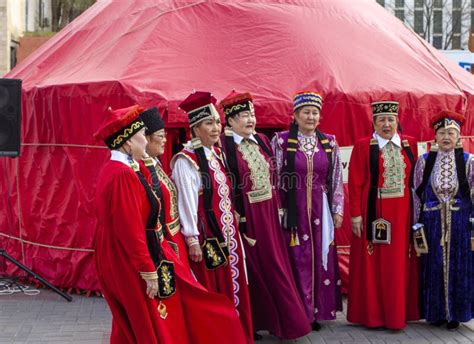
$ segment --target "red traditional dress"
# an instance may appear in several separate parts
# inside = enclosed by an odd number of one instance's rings
[[[187,252],[187,247],[183,235],[180,230],[181,228],[178,209],[178,196],[176,187],[172,181],[165,172],[159,162],[155,165],[163,193],[165,211],[165,228],[170,239],[176,244],[178,256],[185,265],[189,267],[189,262]]]
[[[101,170],[97,184],[96,200],[99,224],[95,242],[95,255],[100,284],[113,316],[111,343],[208,343],[215,340],[227,343],[234,343],[233,337],[244,340],[241,326],[232,304],[225,298],[217,294],[208,292],[196,282],[187,267],[182,264],[166,241],[161,238],[161,248],[166,259],[174,263],[176,286],[176,293],[169,298],[159,299],[150,299],[145,293],[146,285],[141,275],[154,274],[156,269],[148,250],[145,233],[145,229],[150,210],[150,205],[144,188],[136,174],[128,163],[126,155],[117,151],[112,151],[112,159]]]
[[[189,267],[189,261],[187,251],[187,247],[183,235],[180,230],[181,226],[178,209],[178,196],[176,187],[172,180],[168,176],[164,170],[159,160],[151,158],[147,158],[153,163],[160,185],[162,193],[160,200],[164,215],[163,217],[165,237],[185,266]],[[151,173],[148,179],[151,185]],[[145,169],[147,174],[149,174],[148,169]]]
[[[411,163],[402,145],[408,143],[414,156],[417,157],[417,146],[413,138],[409,137],[400,138],[397,133],[391,140],[385,140],[374,133],[374,137],[366,137],[356,143],[352,152],[349,168],[349,193],[351,218],[362,216],[364,223],[364,230],[359,238],[352,234],[349,278],[348,321],[370,327],[385,327],[391,329],[403,329],[407,320],[418,319],[418,306],[417,263],[416,256],[410,244],[411,212],[409,182]],[[378,196],[375,204],[377,217],[382,217],[391,223],[391,244],[372,244],[366,238],[367,223],[366,225],[367,204],[370,182],[369,146],[372,139],[376,139],[380,149],[378,160],[379,170],[378,187],[382,200]]]
[[[205,148],[206,155],[208,159],[210,175],[213,191],[212,202],[214,211],[220,228],[229,250],[228,264],[213,270],[208,270],[205,265],[204,259],[198,263],[190,261],[191,268],[198,281],[209,290],[223,294],[233,301],[238,312],[248,342],[253,342],[253,335],[249,295],[246,277],[244,257],[240,235],[237,229],[235,216],[231,201],[231,190],[229,180],[226,176],[220,150],[213,147],[212,150]],[[198,229],[202,225],[207,237],[213,236],[206,221],[203,204],[202,194],[199,193],[201,183],[198,162],[190,143],[172,159],[172,177],[178,189],[180,217],[183,226],[183,230],[186,237],[197,237],[201,246],[204,240],[203,235]]]
[[[152,272],[156,270],[148,251],[145,235],[145,228],[150,208],[144,189],[137,176],[131,167],[120,161],[111,160],[101,170],[97,184],[96,200],[99,223],[95,243],[95,253],[97,270],[102,291],[110,307],[113,317],[111,339],[111,343],[186,343],[190,342],[183,319],[182,308],[179,297],[174,295],[163,303],[168,311],[168,317],[161,317],[158,308],[160,300],[156,299],[151,299],[145,294],[146,288],[145,281],[140,277],[140,273]],[[169,314],[172,307],[174,312]]]

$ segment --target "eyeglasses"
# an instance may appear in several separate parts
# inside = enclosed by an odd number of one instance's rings
[[[158,139],[162,139],[166,138],[166,133],[153,133],[152,136],[158,138]]]

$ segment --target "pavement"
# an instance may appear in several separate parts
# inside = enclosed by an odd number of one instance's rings
[[[108,343],[111,329],[111,314],[105,300],[101,297],[95,296],[73,295],[73,302],[68,302],[53,291],[45,289],[39,289],[39,293],[30,287],[26,290],[27,294],[3,289],[0,281],[0,343]],[[282,341],[282,343],[375,343],[379,344],[404,343],[422,344],[427,343],[474,343],[474,321],[461,325],[457,331],[449,331],[444,328],[436,328],[423,321],[409,323],[403,331],[392,331],[381,329],[370,330],[360,326],[350,325],[345,319],[345,308],[343,313],[339,313],[335,321],[322,322],[322,330],[318,332],[312,332],[307,336],[293,341]],[[276,338],[262,331],[264,338],[256,344],[281,343]]]

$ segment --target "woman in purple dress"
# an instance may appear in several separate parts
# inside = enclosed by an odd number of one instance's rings
[[[239,230],[243,238],[243,244],[245,251],[254,331],[266,330],[280,339],[292,339],[304,336],[312,330],[305,316],[305,311],[296,288],[280,223],[279,210],[280,203],[276,185],[277,181],[270,142],[266,136],[255,132],[256,120],[252,97],[249,93],[239,93],[232,91],[221,103],[226,120],[225,134],[221,135],[231,177],[234,183],[234,204],[239,220]],[[260,339],[261,335],[254,333],[254,339]]]
[[[289,131],[277,133],[272,142],[276,158],[282,202],[285,212],[283,224],[291,262],[298,290],[305,307],[307,316],[314,330],[318,331],[321,327],[318,321],[335,319],[337,311],[342,311],[340,288],[341,282],[339,276],[336,247],[334,243],[334,228],[338,228],[342,225],[343,203],[343,192],[342,169],[338,147],[334,136],[321,133],[317,128],[319,124],[322,99],[320,95],[312,91],[298,92],[294,97],[294,120]]]

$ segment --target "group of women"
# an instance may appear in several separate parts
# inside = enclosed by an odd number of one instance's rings
[[[191,138],[171,161],[171,177],[166,174],[159,159],[166,143],[165,124],[156,108],[145,110],[137,105],[107,112],[105,122],[95,135],[111,149],[111,157],[99,174],[96,199],[99,226],[96,237],[96,264],[103,293],[113,314],[111,343],[250,343],[261,337],[257,331],[265,330],[282,339],[298,338],[321,328],[320,321],[334,319],[342,307],[334,229],[342,225],[344,197],[339,149],[334,136],[318,130],[323,98],[315,91],[301,91],[293,97],[294,120],[289,131],[277,133],[271,140],[255,131],[256,117],[251,94],[232,92],[219,103],[227,124],[223,133],[216,99],[208,92],[194,92],[179,105],[188,115]],[[349,183],[353,236],[351,258],[348,315],[349,321],[371,327],[404,328],[406,320],[418,318],[418,261],[410,243],[420,243],[417,253],[421,254],[422,313],[428,321],[441,325],[446,321],[449,328],[471,318],[472,292],[467,288],[474,277],[471,271],[470,231],[466,229],[472,210],[473,159],[470,155],[443,143],[452,136],[437,134],[443,130],[458,130],[452,138],[458,144],[462,116],[448,112],[435,120],[459,124],[437,125],[436,130],[440,153],[425,157],[427,169],[419,158],[415,169],[416,145],[411,138],[400,137],[397,132],[398,104],[394,102],[373,103],[374,135],[356,144],[351,158]],[[423,231],[411,232],[410,182],[414,179],[422,205],[418,222],[426,224]],[[445,155],[455,162],[448,165]]]

